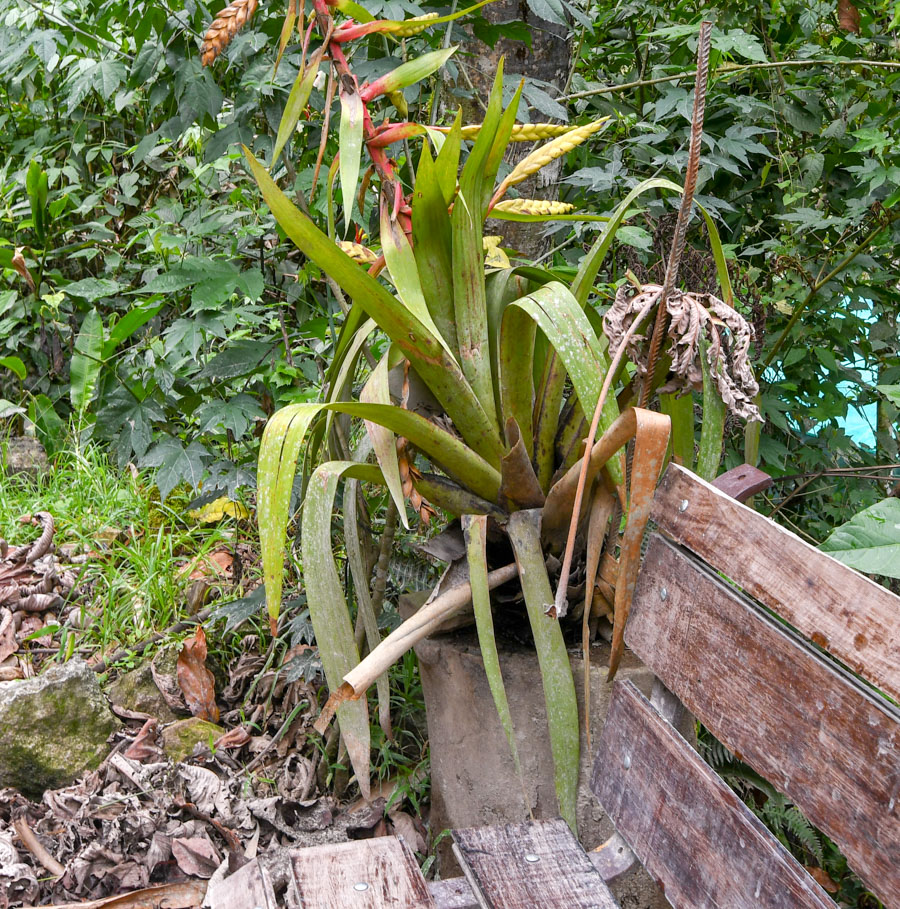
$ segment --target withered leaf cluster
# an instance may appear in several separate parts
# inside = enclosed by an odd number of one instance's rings
[[[701,340],[707,339],[707,363],[723,401],[731,412],[742,419],[760,421],[761,416],[754,400],[759,390],[749,359],[749,347],[753,337],[753,328],[737,310],[712,294],[685,292],[675,289],[667,300],[669,352],[671,362],[669,379],[659,391],[668,393],[682,389],[702,389]],[[612,351],[617,348],[635,317],[650,300],[661,295],[662,286],[654,284],[644,284],[639,291],[627,284],[617,290],[614,302],[603,318],[604,329]],[[647,336],[637,332],[628,342],[628,354],[642,376],[646,370],[646,352]]]

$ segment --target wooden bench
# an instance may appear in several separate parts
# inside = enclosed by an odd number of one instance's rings
[[[655,497],[652,517],[659,529],[650,535],[626,632],[626,643],[658,677],[649,701],[629,682],[615,682],[608,718],[599,742],[590,786],[618,831],[598,852],[585,853],[561,820],[452,831],[464,879],[426,883],[405,843],[392,837],[292,852],[288,893],[280,905],[259,865],[248,866],[225,881],[232,895],[246,885],[249,901],[212,903],[214,909],[287,906],[324,908],[437,907],[448,909],[617,906],[606,884],[640,861],[675,907],[784,907],[834,907],[832,900],[674,728],[685,706],[727,749],[765,778],[838,845],[854,871],[888,908],[900,906],[900,711],[890,699],[900,701],[900,599],[730,497],[758,490],[752,467],[720,478],[719,489],[671,464]]]

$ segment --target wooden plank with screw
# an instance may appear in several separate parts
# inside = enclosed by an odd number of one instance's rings
[[[690,549],[792,625],[805,636],[893,698],[900,701],[900,599],[881,586],[809,545],[793,534],[678,465],[670,464],[656,493],[651,514],[661,532]]]
[[[636,590],[625,642],[698,719],[731,751],[787,795],[810,821],[836,842],[851,866],[877,895],[890,903],[900,891],[900,711],[711,572],[693,556],[655,533],[651,538]]]
[[[675,907],[727,907],[731,909],[833,909],[833,901],[729,788],[630,682],[615,683],[608,716],[595,758],[591,788],[620,833]]]
[[[605,883],[564,821],[555,819],[514,824],[454,830],[455,852],[480,905],[486,909],[612,909],[617,905]]]
[[[395,909],[433,909],[435,904],[413,855],[405,843],[393,836],[305,848],[291,855],[292,876],[289,884],[288,905],[295,909]]]

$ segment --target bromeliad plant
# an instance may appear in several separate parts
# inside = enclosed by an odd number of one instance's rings
[[[504,198],[508,189],[593,134],[602,122],[564,131],[515,124],[521,86],[505,109],[502,100],[502,63],[481,124],[463,129],[459,116],[449,130],[374,121],[373,105],[433,71],[449,54],[426,55],[365,86],[358,85],[345,56],[347,38],[379,30],[400,36],[423,21],[334,25],[330,8],[318,0],[313,22],[324,40],[298,77],[298,99],[288,101],[274,154],[281,151],[305,103],[310,76],[327,58],[341,86],[340,158],[331,171],[340,174],[345,225],[369,192],[377,191],[381,251],[338,239],[331,217],[327,235],[290,201],[264,166],[248,151],[244,151],[265,200],[282,229],[351,301],[330,368],[325,401],[286,406],[267,423],[260,454],[258,507],[268,609],[274,628],[281,598],[285,540],[296,467],[303,451],[307,477],[300,524],[306,595],[331,696],[319,727],[335,712],[362,793],[368,796],[369,722],[365,691],[410,647],[471,600],[488,680],[517,766],[516,746],[494,638],[490,590],[516,578],[531,628],[543,681],[560,812],[574,829],[580,730],[574,685],[561,625],[572,599],[586,638],[591,618],[606,612],[615,618],[611,674],[615,672],[650,499],[669,450],[671,417],[633,406],[619,412],[641,378],[625,371],[625,351],[641,362],[636,333],[666,291],[654,286],[621,291],[612,311],[623,330],[617,349],[611,350],[587,297],[617,230],[641,193],[682,188],[661,178],[638,185],[613,213],[569,285],[539,267],[485,267],[484,221],[488,216],[540,219],[570,215],[559,204]],[[424,521],[438,513],[461,518],[469,581],[446,590],[438,588],[420,611],[380,642],[370,591],[370,575],[358,525],[360,481],[386,487],[400,520],[406,525],[408,500]],[[711,427],[700,442],[720,452],[725,412],[718,388],[731,388],[717,316],[701,319],[690,343],[709,355],[699,357]],[[343,481],[345,552],[370,653],[362,662],[333,551],[332,512]],[[388,152],[393,143],[426,134],[411,193],[406,192]],[[675,449],[687,464],[693,464],[693,414],[690,396],[666,399],[676,426]],[[551,137],[497,184],[498,170],[510,140]],[[706,217],[727,304],[731,288],[714,224]],[[354,457],[348,446],[347,418],[362,420],[367,432]],[[349,394],[363,357],[373,363],[357,400]],[[651,391],[668,373],[649,366],[643,386]],[[357,194],[362,145],[373,162]],[[382,335],[390,341],[377,363],[368,343]],[[674,343],[672,361],[697,365]],[[628,470],[622,448],[632,438],[635,443]],[[616,532],[623,512],[628,515],[623,539]],[[324,451],[333,444],[341,456],[327,461]],[[619,378],[625,386],[617,396],[608,393]],[[562,578],[554,565],[566,549]],[[472,142],[461,170],[463,140]],[[681,296],[670,292],[666,312]],[[587,446],[580,444],[593,415]],[[681,221],[691,209],[687,192]],[[699,136],[692,154],[695,175]]]

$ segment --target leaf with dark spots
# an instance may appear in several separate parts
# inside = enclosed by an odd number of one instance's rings
[[[189,708],[193,715],[212,722],[218,721],[219,711],[215,701],[215,688],[213,675],[205,664],[207,653],[206,637],[202,626],[198,626],[196,633],[185,640],[177,661],[177,679]]]

